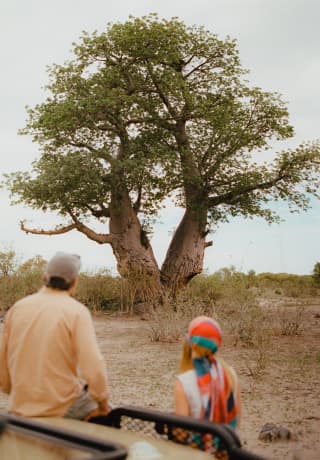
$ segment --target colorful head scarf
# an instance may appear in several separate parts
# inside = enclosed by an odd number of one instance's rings
[[[205,316],[200,316],[192,320],[189,326],[188,331],[188,336],[190,341],[203,347],[210,349],[214,354],[218,350],[221,345],[221,341],[222,337],[221,330],[219,325],[216,321],[209,317]]]
[[[227,423],[235,428],[237,424],[237,415],[238,411],[234,392],[232,391],[228,375],[224,367],[220,361],[215,355],[221,345],[222,336],[220,326],[216,321],[209,317],[204,316],[200,316],[191,321],[188,331],[188,338],[191,343],[197,344],[211,351],[207,356],[194,358],[193,363],[196,374],[201,400],[201,418],[218,423]]]

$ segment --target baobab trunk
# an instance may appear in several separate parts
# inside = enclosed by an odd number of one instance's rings
[[[202,272],[204,255],[205,248],[212,244],[205,241],[206,233],[206,212],[202,211],[201,213],[187,209],[177,229],[174,234],[166,255],[161,271],[161,281],[167,291],[174,295],[182,287],[186,285],[193,277]]]
[[[152,303],[161,299],[163,289],[160,280],[160,271],[153,253],[149,240],[138,219],[127,192],[119,189],[112,193],[110,209],[110,232],[112,239],[111,245],[117,261],[117,267],[120,275],[129,281],[131,289],[134,289],[134,297],[142,301]]]

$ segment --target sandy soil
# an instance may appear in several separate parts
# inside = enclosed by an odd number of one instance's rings
[[[221,353],[228,362],[234,366],[240,378],[243,407],[243,413],[241,429],[241,439],[246,448],[254,452],[259,453],[270,459],[318,460],[320,456],[320,398],[319,394],[320,364],[320,303],[302,306],[305,310],[304,321],[304,334],[292,337],[280,336],[272,340],[268,365],[261,377],[250,375],[248,364],[251,352],[253,360],[255,350],[245,350],[226,345],[222,348]],[[128,404],[172,411],[173,405],[172,391],[174,376],[177,371],[180,352],[180,343],[159,343],[150,341],[150,322],[136,317],[132,318],[102,315],[94,318],[95,327],[99,343],[104,356],[109,376],[113,405]],[[296,435],[296,440],[269,442],[258,441],[261,426],[269,422],[289,428]],[[3,394],[0,398],[0,410],[5,410],[7,406],[7,399]]]

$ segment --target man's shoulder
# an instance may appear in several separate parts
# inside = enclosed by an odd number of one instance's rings
[[[12,309],[13,310],[22,305],[29,304],[27,303],[32,303],[37,297],[39,294],[39,292],[36,292],[21,298],[16,301],[13,305],[8,311],[9,313]]]
[[[90,314],[88,309],[85,305],[75,298],[68,294],[64,291],[56,291],[52,290],[49,293],[50,299],[50,303],[54,303],[53,304],[69,311],[70,312]],[[39,296],[46,295],[47,291],[39,291]]]
[[[52,303],[56,304],[57,308],[59,305],[62,309],[66,308],[70,311],[86,314],[90,314],[88,308],[78,300],[68,294],[64,291],[57,291],[50,289],[50,290],[44,287],[39,290],[39,291],[32,294],[24,297],[17,301],[9,310],[13,310],[20,309],[20,307],[27,307],[28,305],[32,306],[39,305],[46,305],[44,304],[52,305]]]
[[[66,299],[67,304],[68,302],[68,306],[72,307],[74,310],[80,313],[83,313],[90,314],[90,313],[87,307],[82,303],[78,300],[73,297],[69,296]]]
[[[17,312],[24,311],[28,306],[29,305],[34,303],[34,299],[37,295],[37,293],[34,293],[17,300],[6,312],[4,317],[4,321],[7,325],[11,320],[11,318],[15,316]]]

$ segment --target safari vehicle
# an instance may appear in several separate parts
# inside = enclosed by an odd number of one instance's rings
[[[96,417],[91,423],[63,418],[52,418],[28,419],[16,416],[3,414],[0,420],[0,460],[160,460],[205,460],[211,458],[217,458],[235,460],[263,460],[263,458],[243,449],[236,433],[226,425],[210,423],[188,417],[181,417],[153,410],[127,406],[114,408],[107,416]],[[204,440],[212,444],[212,453],[215,449],[216,454],[209,454],[197,449],[190,447],[190,441],[195,438]],[[215,448],[219,445],[218,452]]]

